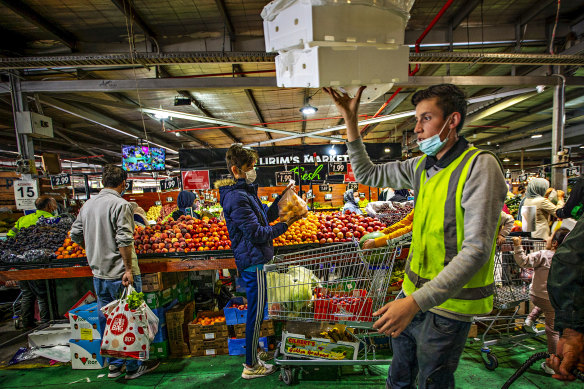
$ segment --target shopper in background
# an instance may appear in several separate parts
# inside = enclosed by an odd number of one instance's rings
[[[411,100],[417,111],[415,131],[420,149],[425,155],[407,160],[375,165],[370,161],[358,130],[357,119],[362,86],[354,99],[331,88],[323,88],[331,96],[347,124],[348,152],[354,173],[359,182],[370,186],[414,189],[416,198],[412,243],[405,271],[403,290],[395,300],[373,314],[381,316],[374,325],[379,332],[392,336],[393,358],[387,382],[387,388],[453,388],[455,372],[474,316],[488,314],[493,308],[494,258],[499,218],[507,190],[502,168],[496,157],[490,153],[472,147],[458,133],[464,124],[467,102],[463,92],[454,85],[442,84],[415,93]],[[375,244],[373,239],[365,244]]]
[[[577,180],[573,187],[569,197],[563,208],[558,209],[556,212],[556,216],[563,219],[572,217],[577,220],[580,218],[583,213],[584,209],[584,177],[580,176]]]
[[[575,367],[584,372],[584,240],[584,218],[580,218],[573,229],[564,240],[563,244],[557,249],[552,261],[548,281],[548,289],[550,301],[555,311],[555,318],[554,329],[559,332],[561,336],[558,342],[556,353],[546,360],[546,364],[556,372],[554,378],[565,381],[570,381],[576,378],[570,373]]]
[[[518,196],[521,196],[521,200],[519,204],[517,216],[517,220],[522,222],[521,209],[524,204],[526,190],[524,185],[519,185],[518,188]]]
[[[25,330],[31,329],[35,327],[35,322],[34,317],[35,309],[34,305],[37,300],[39,307],[40,323],[47,323],[50,319],[50,314],[48,300],[48,293],[45,280],[29,280],[27,281],[19,281],[18,284],[22,292],[21,305],[21,317],[23,326]],[[35,202],[36,211],[30,214],[19,218],[13,227],[7,233],[7,238],[14,238],[20,229],[35,225],[41,217],[51,218],[58,208],[58,204],[54,198],[49,196],[41,196]]]
[[[555,312],[550,302],[547,287],[548,276],[554,254],[569,232],[567,228],[561,228],[552,236],[546,240],[546,249],[530,253],[526,255],[521,244],[521,237],[513,237],[514,251],[514,258],[517,264],[523,268],[534,268],[534,273],[530,289],[530,300],[536,306],[526,318],[524,327],[527,332],[535,333],[535,322],[541,311],[545,316],[545,329],[547,340],[548,353],[552,354],[556,354],[556,348],[559,337],[559,333],[554,330],[554,322]],[[542,369],[548,374],[552,375],[556,373],[543,362],[541,365]]]
[[[360,199],[359,193],[352,190],[347,190],[344,194],[343,198],[344,202],[344,205],[341,212],[345,213],[347,211],[360,215],[363,213],[359,207],[358,203]]]
[[[389,201],[394,202],[404,202],[408,201],[409,195],[409,190],[407,189],[400,189],[395,191],[394,196],[393,196],[387,200]]]
[[[549,182],[543,178],[533,178],[528,184],[525,202],[524,200],[523,206],[536,206],[536,229],[531,234],[531,238],[548,239],[550,235],[550,228],[549,224],[551,216],[555,216],[556,210],[562,208],[564,204],[563,197],[564,193],[561,191],[558,192],[558,204],[554,205],[546,196],[552,191],[548,191],[549,187]]]
[[[194,202],[196,198],[195,194],[192,192],[182,190],[177,197],[177,205],[178,209],[172,213],[172,217],[176,222],[181,216],[186,215],[186,208],[193,208]]]
[[[274,251],[273,244],[273,239],[285,233],[290,225],[301,217],[295,217],[285,222],[280,222],[272,226],[268,224],[278,218],[278,204],[280,197],[276,198],[269,208],[261,202],[257,194],[258,186],[255,182],[256,177],[255,164],[258,158],[257,152],[237,144],[229,148],[226,155],[227,168],[237,181],[229,180],[221,180],[214,185],[219,188],[220,200],[229,234],[238,271],[245,283],[248,307],[246,326],[246,360],[243,367],[242,378],[251,379],[267,376],[275,371],[274,366],[266,363],[259,359],[257,351],[261,324],[263,320],[267,293],[265,273],[262,266],[272,260]],[[293,186],[288,185],[282,195]]]
[[[93,281],[99,309],[120,297],[123,288],[133,283],[136,290],[141,292],[141,284],[134,283],[132,267],[132,259],[135,255],[133,234],[134,230],[133,212],[132,207],[121,195],[126,185],[127,173],[121,167],[112,164],[104,166],[102,181],[104,187],[97,196],[93,196],[83,206],[71,228],[71,239],[85,248],[88,262],[93,274]],[[125,379],[135,379],[157,368],[160,362],[155,361],[144,362],[109,358],[109,378],[115,378],[126,372]],[[105,318],[100,310],[101,328],[105,328]]]
[[[143,227],[148,225],[148,222],[147,215],[143,208],[142,208],[135,202],[129,202],[130,205],[132,209],[134,222],[140,226]]]
[[[301,191],[298,192],[298,194],[301,198],[306,204],[307,205],[307,209],[310,211],[311,209],[308,202],[307,197],[307,196],[306,192],[301,190]]]
[[[497,238],[497,244],[500,245],[505,243],[506,238],[510,233],[513,227],[515,221],[512,215],[509,214],[508,209],[505,213],[505,206],[500,215],[501,218],[499,232]]]

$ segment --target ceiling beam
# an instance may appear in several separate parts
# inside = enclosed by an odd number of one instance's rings
[[[517,21],[522,27],[529,22],[535,17],[541,15],[544,10],[553,3],[557,4],[557,0],[540,0],[532,4],[522,12],[521,12],[520,16]]]
[[[56,37],[63,43],[71,49],[75,49],[77,44],[77,40],[74,35],[58,26],[53,22],[49,21],[30,7],[24,2],[20,0],[0,0],[1,3],[23,18],[40,28],[50,33]]]
[[[156,39],[157,36],[154,32],[143,19],[140,14],[136,10],[132,1],[120,0],[110,0],[123,14],[140,28],[148,37]]]
[[[253,109],[256,116],[263,127],[267,127],[265,123],[266,121],[263,116],[253,92],[252,89],[246,88],[244,92]],[[233,71],[236,73],[240,73],[239,76],[242,77],[246,77],[242,70],[241,66],[238,64],[233,64]],[[273,139],[273,135],[269,132],[265,132],[268,139]]]
[[[407,99],[410,94],[409,92],[403,92],[397,94],[392,100],[384,109],[379,116],[382,116],[391,114],[403,101]],[[367,134],[372,132],[380,123],[374,123],[369,125],[365,131],[361,135],[364,139]]]
[[[540,145],[545,144],[551,143],[552,139],[552,131],[548,131],[542,134],[543,136],[539,138],[526,138],[509,142],[504,144],[501,144],[499,149],[500,153],[506,153],[512,151],[524,149]],[[564,138],[567,139],[575,137],[579,137],[584,136],[584,124],[580,124],[573,126],[567,126],[564,130]]]
[[[455,15],[450,19],[449,24],[452,24],[452,29],[455,30],[472,12],[483,0],[471,0],[466,2],[457,10]]]
[[[127,92],[139,90],[173,90],[210,89],[230,88],[237,89],[260,88],[276,88],[276,77],[249,77],[241,78],[211,77],[209,78],[178,78],[174,79],[164,78],[159,79],[153,78],[144,79],[106,80],[70,80],[48,81],[21,81],[22,93],[37,93],[41,92],[51,93],[94,92],[108,93],[117,92]],[[550,86],[557,86],[561,80],[557,77],[543,76],[416,76],[409,78],[407,82],[397,83],[396,86],[407,87],[426,87],[432,85],[444,83],[450,83],[461,86],[535,86],[539,85]],[[584,87],[584,77],[566,77],[566,86]],[[6,94],[10,92],[9,83],[0,83],[0,94]]]
[[[215,2],[223,20],[226,29],[232,42],[235,40],[235,30],[231,21],[231,19],[227,10],[225,4],[223,0],[215,0]]]

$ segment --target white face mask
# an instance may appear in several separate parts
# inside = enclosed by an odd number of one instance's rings
[[[245,178],[247,183],[249,184],[253,183],[256,179],[257,178],[257,174],[255,168],[252,168],[252,169],[246,172],[245,173],[246,178]]]

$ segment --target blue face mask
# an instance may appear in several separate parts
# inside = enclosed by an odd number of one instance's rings
[[[443,142],[440,138],[440,135],[448,123],[449,123],[452,116],[449,116],[446,121],[439,133],[429,138],[417,142],[419,149],[425,154],[429,156],[434,156],[444,147],[448,140],[451,131],[450,130],[447,136]]]

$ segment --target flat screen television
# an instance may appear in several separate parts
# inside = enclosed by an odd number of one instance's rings
[[[133,145],[124,145],[122,148],[122,166],[124,170],[131,172],[140,172],[161,171],[165,171],[165,149],[156,147],[141,146]]]

